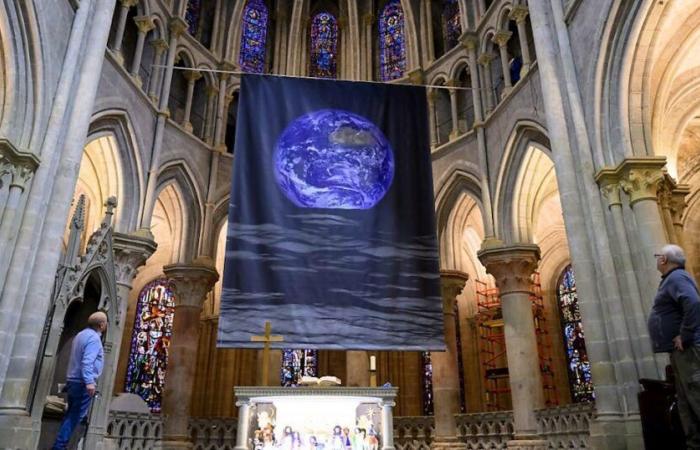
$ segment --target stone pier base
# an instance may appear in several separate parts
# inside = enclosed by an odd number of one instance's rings
[[[534,437],[531,438],[515,439],[507,442],[507,448],[510,450],[545,450],[548,448],[548,444],[546,440],[538,439]]]
[[[462,441],[455,437],[443,437],[434,439],[430,446],[432,450],[464,450],[466,446]]]

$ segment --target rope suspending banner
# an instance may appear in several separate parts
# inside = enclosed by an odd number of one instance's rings
[[[477,90],[479,88],[455,86],[433,85],[426,84],[404,83],[385,82],[370,80],[356,80],[334,79],[316,77],[278,74],[261,74],[238,71],[221,70],[217,69],[202,68],[180,67],[174,66],[173,70],[191,71],[217,73],[235,75],[242,75],[246,74],[251,75],[280,77],[284,78],[305,79],[331,81],[338,81],[355,82],[379,84],[386,84],[395,85],[400,84],[416,86],[420,86],[433,89],[460,90]],[[169,66],[163,65],[159,65],[153,64],[152,67],[157,68],[166,68]]]

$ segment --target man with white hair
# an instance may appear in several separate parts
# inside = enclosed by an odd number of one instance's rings
[[[700,295],[697,284],[685,269],[685,256],[682,249],[676,245],[666,245],[655,255],[657,268],[663,276],[657,292],[648,321],[649,331],[655,353],[665,352],[669,353],[675,380],[679,413],[684,430],[688,449],[700,449]]]
[[[73,432],[77,426],[86,416],[90,403],[96,392],[96,383],[103,369],[103,348],[100,335],[107,329],[107,315],[103,312],[99,311],[90,315],[88,319],[88,326],[76,335],[72,343],[67,373],[67,382],[64,390],[68,397],[68,407],[54,444],[53,449],[62,450],[66,448]]]

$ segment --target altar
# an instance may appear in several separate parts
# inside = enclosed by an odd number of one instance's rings
[[[236,405],[239,409],[236,450],[394,450],[393,433],[393,405],[399,388],[327,387],[234,387]]]

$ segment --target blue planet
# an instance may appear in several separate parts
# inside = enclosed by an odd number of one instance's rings
[[[324,109],[305,114],[292,121],[279,137],[274,155],[275,175],[277,183],[286,197],[296,205],[305,208],[350,209],[368,209],[374,207],[384,196],[390,188],[394,174],[394,156],[390,143],[378,127],[368,119],[348,111],[333,109]]]

